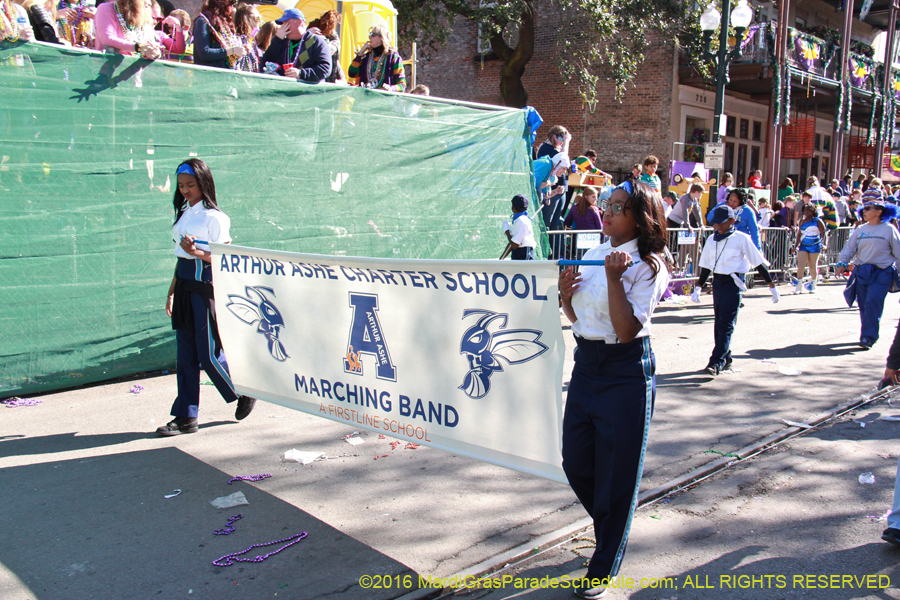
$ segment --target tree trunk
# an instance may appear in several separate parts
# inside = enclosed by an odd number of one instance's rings
[[[492,36],[490,42],[493,50],[504,62],[501,72],[500,91],[505,105],[510,107],[523,108],[527,105],[528,95],[522,82],[525,67],[532,57],[534,52],[535,32],[535,12],[533,3],[528,1],[522,13],[518,39],[518,43],[515,49],[510,48],[503,39],[502,32]]]

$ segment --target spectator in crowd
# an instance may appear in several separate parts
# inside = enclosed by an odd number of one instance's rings
[[[842,192],[842,196],[849,197],[851,193],[853,188],[852,181],[852,175],[848,171],[839,183],[839,188]]]
[[[770,227],[772,216],[772,211],[769,207],[768,199],[762,198],[759,200],[758,221],[761,230]]]
[[[832,192],[833,199],[837,212],[837,221],[839,226],[846,225],[848,209],[847,199],[843,195],[843,191],[839,188]]]
[[[700,206],[700,200],[705,190],[702,184],[694,183],[690,186],[688,193],[684,194],[673,207],[667,219],[667,227],[673,229],[682,228],[686,228],[692,233],[695,228],[702,228],[703,222]]]
[[[581,194],[576,194],[573,205],[565,218],[564,225],[567,229],[584,230],[598,230],[602,229],[601,217],[597,205],[599,192],[596,187],[587,186],[581,190]],[[575,259],[580,259],[586,250],[580,248]],[[572,239],[573,246],[577,248],[577,233]]]
[[[238,61],[249,52],[236,35],[234,29],[233,24],[235,13],[235,0],[205,0],[200,12],[194,23],[193,34],[194,44],[193,55],[195,64],[226,69],[234,68]]]
[[[172,318],[172,326],[176,333],[177,396],[170,411],[174,420],[156,430],[159,436],[171,436],[198,432],[200,369],[204,370],[226,402],[238,401],[234,418],[241,420],[250,414],[256,402],[254,398],[237,395],[230,379],[217,328],[211,265],[212,255],[207,246],[208,242],[230,243],[230,218],[218,208],[213,177],[208,167],[201,159],[193,158],[182,162],[177,169],[177,187],[173,201],[176,216],[172,231],[177,261],[166,304],[166,314]]]
[[[417,95],[430,96],[430,88],[423,84],[417,84],[409,93],[413,95]]]
[[[747,234],[751,239],[754,245],[757,249],[761,249],[759,234],[759,230],[755,211],[751,208],[747,206],[749,196],[747,192],[740,188],[733,188],[729,194],[726,204],[733,209],[734,218],[734,226],[736,230]]]
[[[785,209],[785,203],[781,200],[775,200],[772,205],[771,214],[770,226],[781,228],[786,227],[785,223],[789,209]]]
[[[653,155],[649,155],[644,160],[644,166],[645,172],[641,177],[641,181],[648,184],[656,193],[661,195],[661,181],[658,175],[656,174],[659,166],[659,161],[657,157]]]
[[[58,34],[57,28],[54,24],[55,20],[53,16],[43,4],[37,0],[23,0],[20,5],[27,11],[29,23],[34,35],[34,40],[57,44],[64,44]],[[91,33],[85,45],[83,46],[93,47],[93,37]],[[92,19],[86,23],[91,27],[92,33]],[[93,7],[91,7],[91,17],[93,17]]]
[[[185,40],[185,52],[179,53],[167,52],[166,57],[169,60],[174,60],[184,62],[193,62],[193,55],[186,55],[186,48],[192,44],[191,30],[192,26],[192,20],[186,11],[179,9],[175,9],[166,16],[176,20],[181,25],[170,25],[171,20],[164,19],[161,25],[163,31],[172,38],[175,34],[176,27],[180,28],[181,33]]]
[[[811,281],[807,286],[808,291],[815,292],[818,269],[818,258],[820,253],[826,250],[826,230],[825,225],[819,217],[820,208],[812,203],[806,203],[804,207],[794,247],[797,254],[797,283],[794,291],[797,295],[802,292],[807,265],[809,266]]]
[[[331,72],[332,67],[330,49],[325,39],[308,31],[305,15],[299,9],[291,8],[286,10],[276,22],[279,26],[268,48],[265,52],[262,61],[264,68],[267,63],[278,65],[274,73],[308,83],[322,83]]]
[[[721,184],[718,188],[716,205],[721,204],[725,202],[730,191],[734,186],[734,178],[732,174],[728,172],[724,172],[723,179]]]
[[[762,174],[760,170],[754,170],[748,180],[749,187],[756,189],[767,189],[769,186],[763,186],[761,179]]]
[[[597,155],[595,151],[591,149],[585,151],[583,155],[576,157],[574,161],[577,171],[583,173],[608,176],[608,174],[596,167],[594,163],[597,159]]]
[[[821,208],[821,218],[828,231],[834,231],[839,225],[839,219],[836,205],[830,192],[821,188],[808,190],[812,195],[812,203]]]
[[[802,217],[804,206],[812,201],[812,196],[809,190],[801,192],[793,208],[792,219],[791,223],[789,225],[792,227],[798,224]]]
[[[406,87],[405,75],[402,59],[396,49],[392,47],[391,32],[386,26],[376,25],[371,28],[369,34],[369,41],[364,44],[357,53],[348,70],[347,77],[350,84],[373,89],[381,89],[398,92],[403,92]]]
[[[886,295],[897,277],[897,268],[900,264],[900,232],[887,222],[897,216],[897,207],[881,201],[868,201],[863,206],[861,217],[866,222],[853,230],[847,243],[840,254],[836,269],[837,274],[841,275],[851,261],[855,264],[844,293],[849,307],[856,300],[859,307],[861,326],[859,346],[866,350],[876,343],[879,337],[879,326]]]
[[[72,46],[94,48],[94,20],[96,12],[96,6],[88,5],[85,0],[72,1],[68,0],[60,0],[56,6],[56,27],[54,33],[57,37],[58,42],[67,43]],[[29,11],[33,16],[36,8],[41,9],[45,8],[38,2],[32,2]],[[49,36],[49,32],[45,30],[42,35]]]
[[[873,179],[875,179],[875,175],[870,173],[862,182],[861,188],[860,188],[863,193],[865,193],[870,185]]]
[[[251,49],[255,41],[253,35],[258,32],[258,26],[261,21],[261,17],[256,7],[251,4],[240,3],[236,9],[234,19],[234,34],[241,46],[248,50],[245,54],[237,59],[233,65],[234,70],[257,73],[261,71],[258,54]]]
[[[669,190],[663,197],[665,212],[665,216],[667,220],[674,206],[678,202],[679,198],[676,192]]]
[[[870,202],[884,202],[884,200],[887,195],[883,189],[883,183],[880,178],[872,177],[868,182],[868,184],[862,195],[862,201],[864,205]]]
[[[861,173],[853,184],[853,190],[859,190],[861,193],[863,190],[862,185],[866,179],[865,175]]]
[[[256,52],[261,70],[263,65],[262,60],[263,55],[270,45],[278,26],[278,24],[274,21],[267,21],[261,25],[259,30],[254,37],[253,51]]]
[[[698,263],[700,269],[698,282],[691,297],[692,301],[700,303],[699,291],[712,273],[713,279],[714,334],[715,345],[705,371],[713,377],[730,370],[733,362],[730,343],[741,303],[742,292],[747,289],[744,283],[744,274],[754,268],[768,284],[775,304],[779,301],[779,294],[766,267],[768,263],[755,243],[743,232],[736,229],[735,213],[730,205],[732,197],[737,193],[744,194],[743,190],[735,189],[730,193],[728,203],[715,207],[710,223],[715,230],[714,235],[707,238]]]
[[[536,242],[533,233],[533,227],[532,222],[527,213],[528,200],[524,195],[518,194],[512,198],[513,223],[504,222],[504,230],[512,249],[511,260],[533,260],[533,251],[536,246]]]
[[[335,10],[328,10],[309,24],[309,31],[325,38],[331,52],[332,68],[330,73],[324,80],[329,83],[346,83],[346,77],[340,64],[340,50],[341,48],[340,39],[336,33],[336,27],[341,21],[341,15]]]
[[[858,227],[860,221],[858,212],[861,204],[860,199],[861,195],[857,190],[853,190],[853,195],[850,199],[848,205],[847,220],[846,225],[852,228]]]
[[[630,181],[633,183],[639,181],[641,177],[642,171],[642,165],[639,163],[635,163],[632,168],[631,174],[627,178],[626,176],[626,181]]]
[[[138,53],[144,58],[154,60],[161,57],[163,49],[173,53],[183,53],[185,49],[185,41],[177,20],[168,16],[163,22],[175,28],[174,36],[170,37],[161,31],[154,31],[151,26],[152,18],[149,5],[145,4],[144,0],[112,0],[102,4],[97,8],[95,16],[96,33],[95,47],[98,51],[110,48],[127,55]]]
[[[665,250],[667,239],[661,198],[643,183],[623,182],[603,204],[603,229],[609,241],[585,253],[585,260],[605,260],[605,266],[585,266],[578,275],[568,266],[560,275],[558,287],[564,313],[570,321],[578,348],[565,406],[562,440],[563,469],[576,495],[593,520],[597,541],[584,578],[575,582],[578,597],[599,598],[620,567],[637,498],[650,418],[655,394],[655,358],[650,347],[651,314],[666,289],[669,279]]]
[[[777,199],[782,200],[786,197],[795,193],[793,181],[790,177],[786,177],[779,186],[777,193]]]
[[[829,193],[832,193],[836,191],[839,191],[839,180],[837,179],[832,179],[829,184],[827,188],[826,188]]]
[[[569,163],[568,154],[572,135],[562,126],[558,125],[551,128],[547,139],[538,149],[538,158],[549,157],[553,163],[553,171],[555,176],[559,178],[556,186],[549,189],[545,197],[542,215],[547,230],[559,230],[562,226],[561,216],[563,207],[563,203],[568,187],[568,179],[563,171],[561,175],[558,169],[562,166],[568,167]],[[553,250],[555,255],[560,250],[558,242]],[[555,240],[561,240],[561,236],[555,236]]]

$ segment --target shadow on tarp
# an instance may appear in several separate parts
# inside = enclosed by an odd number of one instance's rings
[[[244,481],[228,486],[228,475],[171,446],[160,449],[0,469],[0,486],[5,492],[0,514],[0,581],[5,597],[71,600],[111,598],[213,598],[217,600],[284,597],[297,600],[339,594],[344,598],[387,598],[399,596],[398,591],[361,589],[358,582],[361,575],[410,575],[414,586],[419,578],[410,568],[352,538],[301,510]],[[257,544],[283,539],[305,531],[309,537],[260,563],[239,563],[226,567],[212,566],[214,560]],[[251,504],[220,510],[210,505],[211,499],[242,491]],[[212,535],[235,514],[243,514],[231,535]],[[281,544],[252,550],[244,556],[252,557],[280,548]],[[176,488],[184,490],[178,497],[163,498]],[[7,568],[19,581],[2,574]]]

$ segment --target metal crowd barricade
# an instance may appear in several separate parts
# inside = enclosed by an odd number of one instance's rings
[[[553,252],[553,260],[579,260],[588,250],[601,244],[606,239],[600,230],[553,230],[547,231],[550,247]]]
[[[674,262],[673,275],[680,280],[696,280],[699,274],[699,257],[706,240],[714,232],[710,227],[694,229],[693,234],[687,229],[668,229],[668,248]],[[760,228],[760,244],[763,255],[770,264],[767,270],[774,275],[779,273],[785,281],[795,274],[797,263],[794,248],[797,234],[795,228],[772,228]],[[605,238],[600,230],[581,231],[577,230],[547,231],[550,241],[550,247],[554,250],[554,260],[580,260],[586,251],[602,243]],[[830,270],[836,265],[840,252],[846,244],[852,229],[847,227],[841,227],[828,233],[827,251],[820,256],[818,266]],[[752,287],[754,271],[748,274],[748,285]]]

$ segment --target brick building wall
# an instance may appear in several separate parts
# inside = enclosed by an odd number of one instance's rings
[[[564,85],[554,61],[559,20],[555,9],[546,1],[538,3],[534,57],[526,67],[523,83],[528,93],[528,103],[537,109],[545,122],[538,131],[537,143],[544,141],[551,125],[562,124],[570,130],[573,140],[570,150],[573,157],[592,147],[598,154],[598,166],[606,170],[629,172],[632,165],[652,153],[658,157],[664,170],[670,158],[673,98],[677,99],[677,54],[673,46],[651,37],[645,61],[640,67],[636,85],[628,88],[623,103],[616,101],[614,84],[601,82],[598,89],[598,102],[592,110],[584,106],[573,85]],[[477,43],[477,26],[459,18],[453,25],[452,33],[446,46],[421,59],[416,80],[429,86],[434,96],[491,104],[503,104],[499,89],[501,60],[474,61]]]

